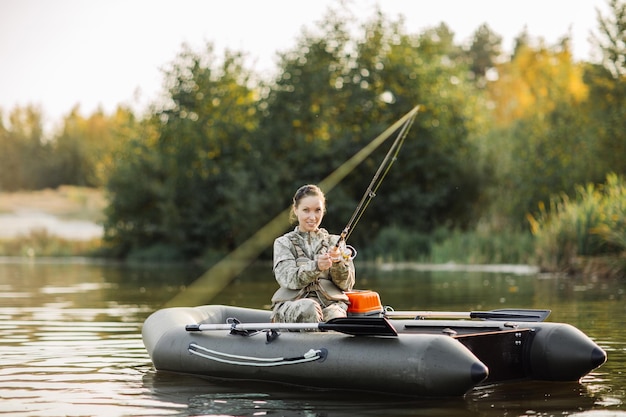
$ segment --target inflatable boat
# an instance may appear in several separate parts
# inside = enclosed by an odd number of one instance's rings
[[[581,331],[568,324],[543,322],[549,310],[500,310],[473,313],[397,312],[381,308],[374,292],[355,292],[350,298],[349,316],[324,323],[270,323],[270,311],[230,306],[218,305],[168,308],[156,311],[145,321],[142,332],[144,344],[157,370],[193,374],[207,377],[274,382],[318,388],[366,391],[424,397],[462,396],[477,385],[522,380],[576,381],[606,361],[606,353]]]

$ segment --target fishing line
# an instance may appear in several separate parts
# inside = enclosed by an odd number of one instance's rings
[[[419,105],[414,110],[413,114],[405,121],[397,136],[384,159],[382,161],[360,201],[346,226],[343,230],[337,243],[337,248],[341,242],[345,243],[368,207],[391,167],[396,160],[400,150],[419,110]]]

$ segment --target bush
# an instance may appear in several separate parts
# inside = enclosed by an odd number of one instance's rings
[[[363,250],[358,249],[364,258],[371,260],[375,259],[380,261],[389,262],[416,261],[426,256],[430,253],[431,239],[428,235],[400,228],[396,226],[392,226],[381,230],[376,239]]]
[[[169,263],[184,262],[185,258],[180,250],[176,246],[164,244],[158,243],[145,248],[131,250],[127,258],[128,261],[133,262],[148,262]]]
[[[479,228],[469,231],[456,230],[449,232],[447,236],[438,239],[437,243],[433,245],[429,261],[435,263],[454,262],[468,264],[527,264],[532,263],[532,236],[526,232],[504,230],[494,231],[489,228]]]
[[[374,259],[385,262],[400,262],[407,261],[437,263],[453,262],[467,264],[530,264],[533,251],[533,239],[530,233],[504,230],[495,231],[487,227],[479,227],[474,231],[451,230],[444,228],[440,228],[428,235],[396,227],[391,227],[382,230],[372,245],[361,251],[367,259]]]
[[[605,184],[599,186],[592,184],[577,187],[575,200],[571,200],[565,195],[552,198],[548,210],[543,204],[539,204],[539,214],[527,216],[535,239],[536,254],[541,268],[553,271],[568,271],[578,262],[577,258],[618,254],[626,250],[626,186],[624,179],[614,174],[608,174]]]
[[[21,256],[30,258],[48,256],[62,257],[77,256],[92,256],[101,246],[101,239],[81,240],[70,240],[58,237],[51,234],[45,229],[31,230],[28,234],[18,236],[13,238],[0,240],[0,256]]]

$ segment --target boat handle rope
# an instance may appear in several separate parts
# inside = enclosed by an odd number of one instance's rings
[[[289,358],[282,357],[274,358],[264,358],[230,354],[206,348],[195,343],[191,343],[188,348],[189,353],[211,360],[232,365],[246,366],[267,367],[298,364],[310,362],[325,359],[328,353],[326,349],[311,349],[300,356]]]

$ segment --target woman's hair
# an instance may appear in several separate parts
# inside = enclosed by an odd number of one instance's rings
[[[298,189],[294,195],[293,200],[293,204],[292,208],[296,209],[303,198],[310,196],[315,196],[320,198],[325,208],[325,196],[323,191],[316,185],[309,184],[303,186]],[[291,210],[290,216],[290,220],[293,224],[297,222],[297,218],[293,210]]]

